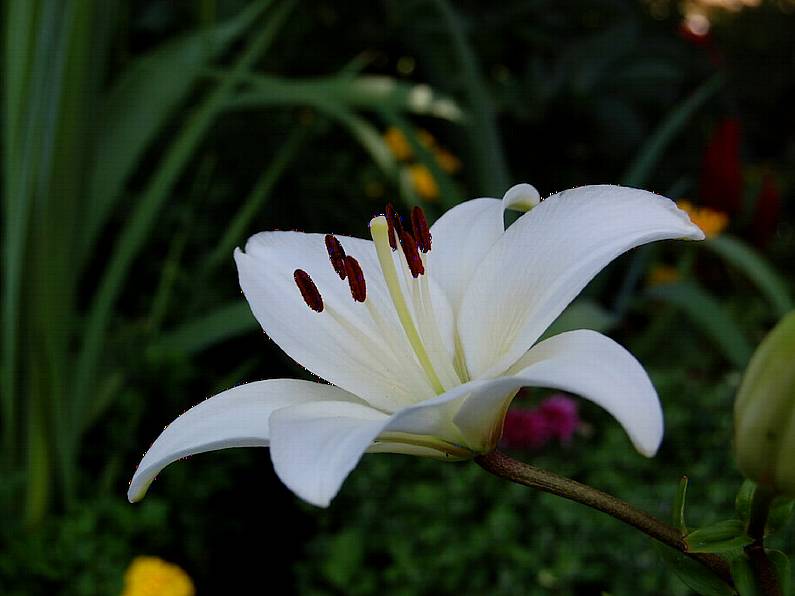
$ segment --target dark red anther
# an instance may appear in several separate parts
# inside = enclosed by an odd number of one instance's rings
[[[408,233],[404,231],[400,236],[402,248],[406,258],[411,274],[415,278],[424,273],[424,266],[418,250],[417,244],[413,237]]]
[[[385,211],[385,216],[387,221],[389,242],[390,246],[393,251],[397,249],[397,242],[396,237],[398,240],[403,232],[402,224],[399,216],[394,209],[391,203],[387,203]]]
[[[320,293],[310,276],[304,270],[296,269],[294,273],[294,278],[295,282],[298,287],[305,302],[311,309],[319,313],[324,310],[324,304]]]
[[[422,207],[416,206],[412,209],[411,216],[413,235],[420,251],[427,254],[431,249],[431,235]]]
[[[329,234],[325,236],[325,244],[332,266],[341,279],[345,280],[346,276],[345,260],[346,254],[341,244],[337,238]]]
[[[358,302],[364,302],[366,298],[366,285],[364,276],[361,268],[357,260],[353,257],[348,255],[343,258],[349,285],[353,299]]]

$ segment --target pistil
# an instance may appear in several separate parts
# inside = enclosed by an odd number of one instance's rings
[[[390,240],[390,233],[393,229],[385,216],[379,216],[370,221],[370,231],[389,294],[406,336],[435,391],[439,394],[444,393],[444,388],[437,375],[423,343],[416,328],[401,288],[392,252]],[[416,243],[413,248],[416,252]]]

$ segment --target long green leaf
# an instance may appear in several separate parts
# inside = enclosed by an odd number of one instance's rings
[[[721,257],[731,266],[736,268],[748,277],[766,297],[774,308],[777,316],[782,317],[793,309],[793,303],[786,283],[762,256],[749,246],[737,238],[724,234],[706,240],[698,245],[710,250]]]
[[[731,318],[725,314],[717,300],[693,282],[660,285],[649,289],[646,295],[667,302],[682,310],[695,325],[710,338],[732,364],[739,369],[743,369],[747,363],[752,352],[751,347],[742,332]]]
[[[699,87],[685,100],[674,108],[660,125],[648,139],[640,150],[638,155],[622,177],[622,185],[637,187],[645,185],[652,171],[674,139],[682,132],[692,116],[723,86],[723,78],[720,74],[714,76]]]
[[[101,354],[101,348],[113,307],[120,293],[132,262],[141,249],[163,203],[180,177],[199,143],[243,75],[274,40],[294,2],[287,2],[280,5],[251,43],[246,47],[228,76],[218,82],[217,86],[193,112],[169,147],[161,163],[143,194],[126,226],[121,233],[92,304],[90,314],[85,328],[84,339],[76,372],[75,392],[71,418],[74,428],[82,430],[96,370]]]
[[[244,201],[241,207],[226,228],[223,236],[206,261],[202,269],[205,273],[209,273],[227,259],[231,258],[233,248],[242,241],[244,234],[253,219],[266,203],[278,181],[288,166],[292,162],[308,133],[308,126],[300,126],[294,129]]]
[[[270,2],[259,2],[253,4],[231,19],[208,30],[202,29],[166,44],[162,47],[133,61],[108,93],[102,106],[96,152],[100,160],[91,171],[88,192],[88,207],[82,232],[83,236],[82,257],[88,255],[104,223],[122,195],[123,186],[146,150],[178,108],[186,99],[209,63],[220,55],[246,31]]]
[[[447,0],[433,0],[449,33],[452,51],[460,67],[466,95],[466,109],[470,122],[465,131],[469,138],[469,147],[473,156],[479,191],[484,196],[500,196],[507,190],[509,183],[509,174],[497,124],[497,114],[493,103],[487,92],[488,86],[481,73],[480,65],[468,39],[459,15]]]
[[[237,336],[257,330],[258,325],[252,314],[249,305],[242,301],[234,301],[196,318],[165,334],[147,349],[147,355],[151,358],[156,359],[169,354],[179,354],[187,356],[194,354]]]

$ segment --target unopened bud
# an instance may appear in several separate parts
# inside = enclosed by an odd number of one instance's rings
[[[786,316],[767,336],[756,350],[745,373],[735,404],[734,446],[739,469],[748,478],[781,494],[795,497],[795,310]]]

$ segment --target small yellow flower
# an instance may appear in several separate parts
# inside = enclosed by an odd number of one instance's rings
[[[413,152],[410,144],[404,134],[399,128],[392,126],[384,134],[384,140],[390,150],[396,159],[402,161],[410,159],[413,156]]]
[[[125,572],[122,596],[194,596],[195,592],[194,584],[185,571],[178,566],[153,556],[137,556]]]
[[[698,207],[686,200],[680,200],[676,202],[678,207],[688,213],[692,222],[700,228],[708,238],[715,237],[722,233],[728,225],[729,219],[726,213],[707,207]]]
[[[460,160],[454,155],[445,149],[441,148],[437,148],[434,152],[437,161],[442,170],[448,173],[454,173],[460,170],[461,166]]]
[[[647,282],[649,286],[656,286],[674,283],[680,280],[679,272],[676,267],[668,265],[655,265],[650,271],[647,277]]]
[[[409,168],[409,173],[414,189],[421,198],[427,201],[436,201],[439,197],[439,188],[432,174],[428,168],[421,164],[412,164]]]

